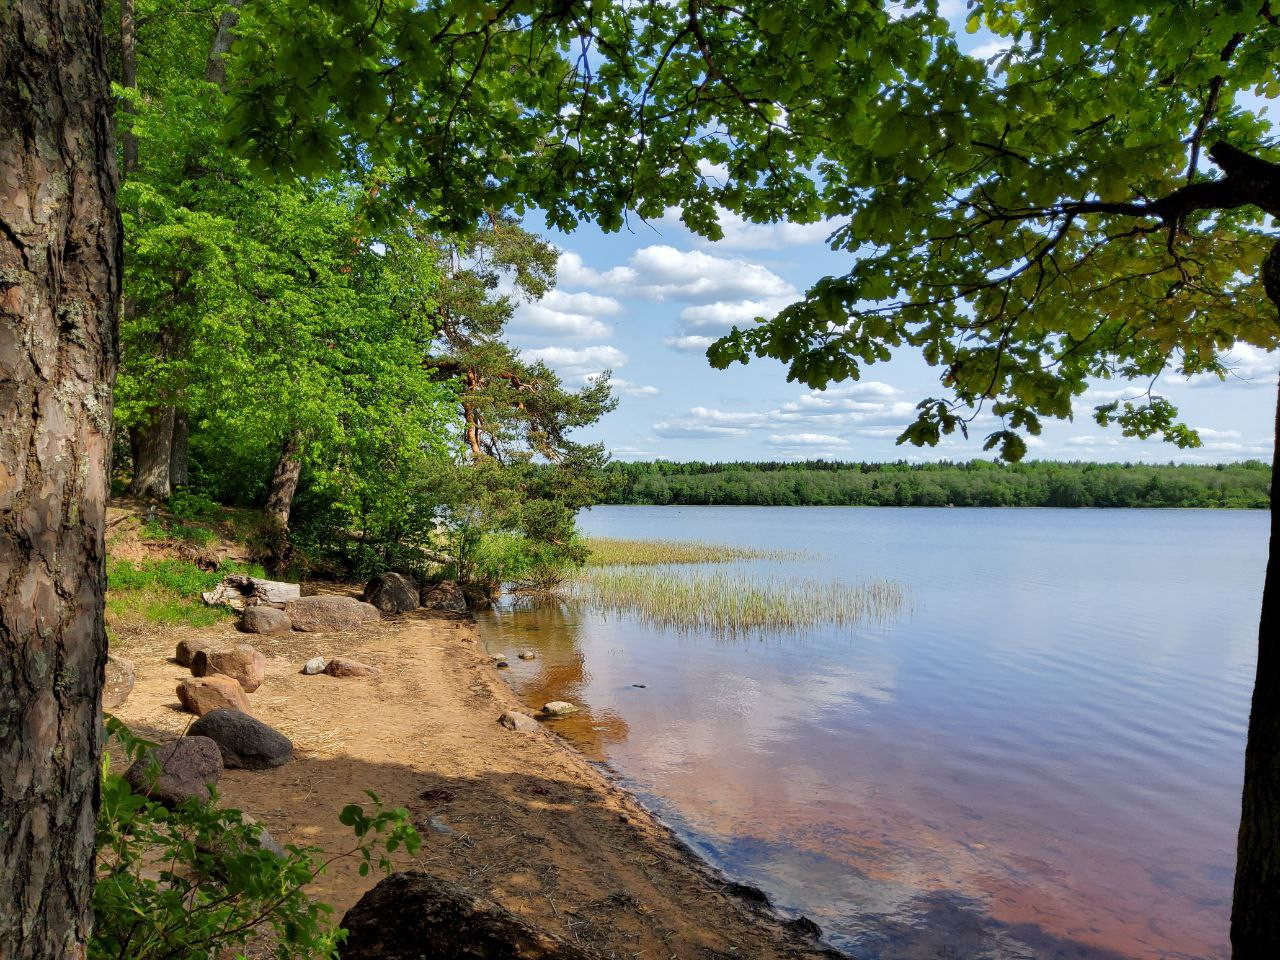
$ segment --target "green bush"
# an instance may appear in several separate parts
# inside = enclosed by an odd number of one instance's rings
[[[263,847],[260,827],[239,811],[190,800],[171,810],[133,791],[121,775],[112,772],[105,757],[97,832],[97,875],[93,901],[95,920],[89,955],[96,960],[207,960],[224,957],[251,941],[268,943],[277,960],[332,958],[346,933],[326,923],[333,909],[310,898],[304,890],[336,857],[319,863],[319,848],[288,845],[282,856]],[[391,872],[390,854],[402,847],[414,854],[421,843],[404,808],[386,811],[372,792],[373,813],[353,804],[341,810],[340,821],[354,829],[356,844],[342,856],[359,856],[362,876],[375,868]],[[124,725],[108,717],[108,732],[131,762],[150,755],[154,745],[133,736]]]
[[[108,580],[107,611],[114,616],[136,617],[154,623],[169,625],[184,625],[199,628],[208,627],[228,617],[230,610],[202,605],[199,594],[213,588],[229,573],[245,573],[256,576],[264,575],[260,567],[225,562],[213,570],[204,570],[189,561],[166,558],[141,561],[136,564],[124,560],[109,561],[107,567]]]

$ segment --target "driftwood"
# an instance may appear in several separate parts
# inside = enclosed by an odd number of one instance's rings
[[[301,597],[299,584],[268,580],[239,574],[230,574],[214,590],[202,592],[202,599],[208,606],[225,606],[241,612],[249,606],[263,605],[283,609],[285,602]]]

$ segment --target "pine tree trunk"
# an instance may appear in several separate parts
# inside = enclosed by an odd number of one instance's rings
[[[150,421],[132,427],[130,435],[133,460],[133,476],[129,492],[135,497],[153,497],[166,501],[172,493],[170,471],[175,411],[174,407],[166,406],[150,411]]]
[[[1280,557],[1276,556],[1280,546],[1280,388],[1278,384],[1270,499],[1270,542],[1260,618],[1258,660],[1248,731],[1231,927],[1232,960],[1273,960],[1280,955]],[[1280,242],[1273,247],[1263,267],[1264,284],[1271,300],[1280,310]]]
[[[282,445],[281,454],[274,469],[270,483],[266,511],[276,521],[282,531],[287,531],[293,499],[297,489],[302,468],[301,457],[301,434],[295,430],[287,435]]]
[[[103,619],[105,509],[121,261],[116,166],[101,7],[88,0],[24,0],[0,3],[0,525],[0,884],[0,956],[8,960],[83,959],[90,930],[97,786],[102,732],[100,698],[106,649]]]
[[[188,415],[185,410],[176,410],[174,415],[170,455],[170,484],[172,489],[185,486],[189,483],[188,457],[189,453],[189,426]]]

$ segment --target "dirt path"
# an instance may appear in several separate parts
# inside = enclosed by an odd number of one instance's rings
[[[500,712],[522,707],[489,664],[473,626],[466,622],[412,615],[355,634],[246,637],[226,624],[205,633],[227,644],[250,641],[268,656],[267,682],[250,697],[254,714],[293,738],[296,759],[267,772],[226,771],[220,786],[224,802],[256,815],[280,842],[318,845],[331,855],[351,847],[351,834],[336,821],[340,808],[374,790],[387,806],[409,807],[424,843],[413,864],[492,898],[534,922],[610,958],[774,958],[820,956],[771,918],[727,892],[627,795],[563,741],[548,732],[516,733],[497,725]],[[187,671],[170,660],[178,634],[132,634],[117,635],[112,650],[136,662],[138,685],[118,715],[142,735],[165,740],[179,734],[193,718],[179,711],[174,690]],[[315,896],[333,905],[339,918],[377,879],[359,877],[354,859],[339,860],[314,886]],[[375,680],[304,676],[298,670],[307,657],[339,654],[378,666],[384,673]]]

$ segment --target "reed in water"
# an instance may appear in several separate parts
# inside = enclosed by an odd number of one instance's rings
[[[807,579],[768,579],[746,574],[713,572],[692,573],[663,569],[630,569],[614,567],[586,571],[573,585],[573,594],[605,610],[633,615],[656,626],[716,630],[732,634],[762,631],[790,632],[820,625],[849,626],[864,622],[883,622],[901,613],[907,602],[903,588],[891,580],[874,580],[858,584]]]
[[[626,566],[651,566],[667,564],[691,564],[724,563],[743,560],[794,558],[795,552],[718,544],[696,541],[591,537],[586,540],[589,551],[588,565],[595,567]]]

